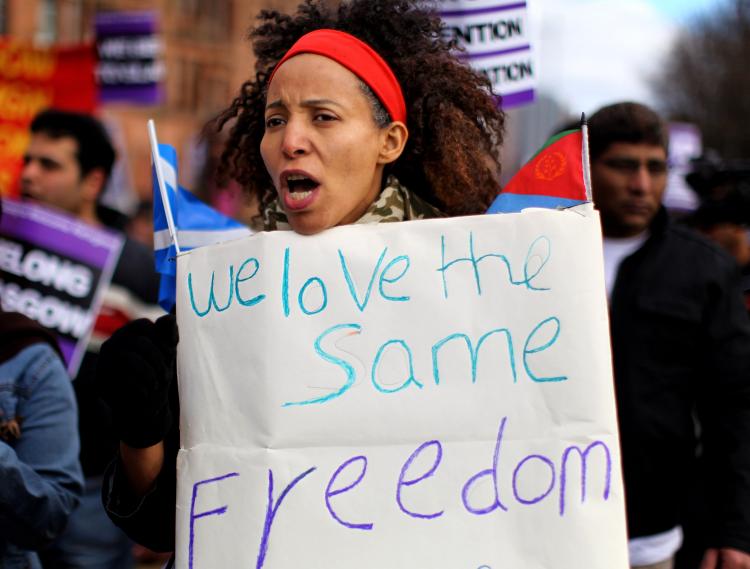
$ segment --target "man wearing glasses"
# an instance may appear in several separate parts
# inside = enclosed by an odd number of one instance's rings
[[[667,182],[667,126],[650,108],[634,103],[620,103],[600,109],[589,121],[593,199],[600,213],[604,238],[605,279],[609,298],[612,344],[630,543],[630,566],[653,569],[671,569],[682,540],[680,518],[697,466],[698,454],[707,466],[706,489],[710,513],[710,535],[704,535],[706,551],[700,569],[750,569],[750,346],[750,322],[742,300],[738,268],[733,259],[703,238],[670,222],[661,201]]]

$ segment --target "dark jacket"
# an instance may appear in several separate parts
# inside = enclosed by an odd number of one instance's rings
[[[102,491],[102,498],[105,509],[114,523],[136,542],[154,551],[161,552],[172,552],[175,547],[176,462],[179,445],[179,405],[176,384],[170,396],[170,406],[174,420],[172,427],[164,441],[164,465],[152,490],[143,497],[135,497],[130,490],[118,458],[111,463],[105,473]]]
[[[86,477],[100,477],[117,451],[118,441],[112,425],[111,412],[99,398],[95,383],[95,370],[98,357],[98,344],[110,336],[115,330],[129,321],[141,317],[154,317],[164,312],[157,306],[159,285],[159,278],[154,269],[152,252],[138,242],[126,238],[109,286],[105,291],[101,307],[95,323],[89,348],[84,356],[73,384],[79,409],[79,426],[81,442],[81,464]]]
[[[733,259],[713,244],[689,230],[670,223],[663,209],[651,224],[651,236],[640,249],[621,263],[612,295],[610,310],[614,368],[630,537],[646,536],[669,530],[679,524],[681,506],[685,501],[697,453],[702,453],[711,469],[709,483],[712,534],[709,545],[750,551],[750,322],[742,300],[739,271]]]

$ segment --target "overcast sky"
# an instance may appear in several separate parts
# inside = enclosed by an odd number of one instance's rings
[[[658,74],[661,65],[680,26],[699,13],[706,12],[723,0],[529,0],[529,6],[539,68],[539,91],[553,95],[574,115],[580,112],[590,113],[604,104],[627,99],[655,104],[654,97],[648,85],[648,78]]]

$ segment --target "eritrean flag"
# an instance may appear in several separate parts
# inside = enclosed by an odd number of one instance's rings
[[[566,131],[552,137],[508,183],[489,208],[488,213],[511,213],[534,207],[551,209],[566,208],[590,201],[590,194],[586,190],[584,165],[588,171],[587,149],[585,142],[585,125],[580,129]]]

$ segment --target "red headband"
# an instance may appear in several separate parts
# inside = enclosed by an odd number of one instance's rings
[[[347,33],[331,29],[319,29],[304,35],[291,47],[275,67],[268,82],[269,85],[280,66],[289,59],[302,53],[310,53],[320,55],[333,60],[345,67],[368,85],[385,107],[393,121],[406,122],[406,105],[399,82],[388,65],[377,52],[364,42]]]

